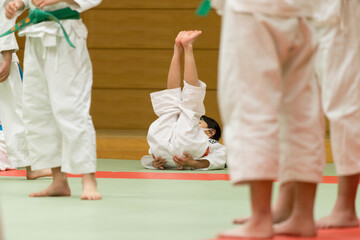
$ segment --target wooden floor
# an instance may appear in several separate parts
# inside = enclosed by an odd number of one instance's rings
[[[116,130],[110,129],[106,130],[102,129],[97,129],[97,148],[98,158],[117,159],[140,160],[142,156],[148,154],[149,147],[147,143],[146,138],[147,130]],[[330,141],[328,136],[325,143],[327,158],[327,163],[332,163],[333,161],[331,151],[331,146]]]

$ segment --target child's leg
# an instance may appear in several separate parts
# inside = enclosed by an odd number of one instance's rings
[[[184,77],[185,81],[184,86],[182,93],[182,99],[180,107],[183,113],[189,112],[189,117],[191,120],[195,114],[195,118],[199,118],[205,114],[205,110],[203,102],[205,97],[206,89],[206,84],[199,81],[195,59],[193,51],[193,44],[195,40],[202,32],[200,31],[187,31],[182,34],[181,39],[181,43],[184,48]],[[198,124],[198,122],[195,123]]]
[[[285,221],[275,226],[275,234],[293,235],[301,237],[309,237],[316,236],[316,230],[313,213],[314,203],[316,191],[317,183],[296,182],[295,185],[296,190],[294,207],[292,212],[289,218]]]
[[[290,215],[292,211],[294,203],[295,191],[295,183],[291,182],[286,183],[282,184],[281,183],[277,199],[275,204],[272,208],[272,213],[273,221],[274,223],[278,223],[283,221],[287,219]],[[239,218],[234,220],[233,223],[236,224],[242,224],[248,221],[250,219],[247,217],[245,218]]]
[[[356,196],[359,182],[359,173],[354,175],[344,176],[338,176],[338,193],[336,202],[334,207],[330,215],[318,220],[316,224],[318,228],[331,228],[354,227],[358,227],[359,225],[356,212],[355,203]]]
[[[61,167],[56,167],[58,168],[52,168],[53,180],[52,184],[41,192],[29,194],[30,197],[41,197],[60,196],[70,196],[71,192],[68,183],[66,173],[61,172]]]
[[[279,223],[287,219],[291,214],[293,208],[295,197],[295,183],[293,182],[288,182],[280,185],[280,187],[277,199],[275,204],[272,209],[273,217],[273,222],[275,223]]]
[[[12,167],[8,160],[6,149],[5,141],[4,137],[3,132],[4,131],[0,130],[0,170],[2,170],[11,169]],[[0,124],[1,126],[1,121]]]
[[[0,88],[0,112],[7,151],[9,161],[13,167],[23,167],[29,165],[30,163],[29,159],[28,146],[26,139],[24,122],[22,120],[22,103],[21,99],[22,91],[22,85],[18,67],[16,63],[11,63],[11,67],[10,69],[11,73],[6,81],[1,83]]]
[[[90,173],[88,174],[83,174],[82,182],[83,186],[83,192],[81,196],[81,199],[84,200],[98,200],[102,199],[102,196],[98,193],[97,188],[97,184],[96,180],[95,175],[94,173]]]
[[[27,166],[26,169],[26,178],[29,180],[34,180],[41,177],[47,177],[52,176],[52,172],[50,168],[38,170],[33,171],[31,168],[31,166]]]
[[[182,34],[181,42],[184,49],[184,78],[187,83],[194,86],[199,86],[199,81],[197,69],[195,59],[193,52],[193,44],[196,38],[201,35],[202,31],[187,31]]]
[[[22,99],[23,107],[23,118],[27,128],[26,137],[31,161],[32,165],[31,169],[35,170],[48,169],[58,167],[61,165],[61,157],[58,150],[61,149],[61,137],[56,123],[53,116],[49,102],[50,101],[46,79],[42,73],[43,66],[43,62],[41,50],[45,50],[41,46],[41,40],[35,38],[27,39],[27,47],[25,48],[24,69],[25,67]],[[30,171],[30,166],[27,169],[27,175],[28,179],[33,179],[40,176],[34,171]],[[46,177],[52,172],[46,172]],[[36,173],[35,177],[33,173]]]
[[[317,227],[322,228],[331,228],[354,227],[359,226],[355,206],[355,202],[358,185],[360,169],[360,140],[360,129],[358,125],[360,117],[360,74],[358,70],[360,59],[359,31],[355,30],[360,20],[360,1],[347,1],[347,3],[343,2],[343,14],[341,24],[332,25],[322,36],[319,49],[321,54],[317,59],[320,66],[322,81],[322,99],[325,112],[330,121],[330,125],[332,152],[338,175],[338,193],[336,202],[329,216],[327,216],[317,221]]]
[[[6,82],[1,83],[0,92],[0,102],[3,104],[0,109],[0,115],[3,115],[4,130],[5,134],[8,158],[8,159],[13,167],[26,167],[26,175],[27,179],[36,179],[40,177],[51,176],[51,169],[47,169],[35,171],[31,171],[30,164],[28,146],[28,142],[25,135],[25,125],[22,119],[23,116],[22,111],[23,107],[22,100],[23,85],[21,79],[17,63],[12,63],[11,68],[11,73]]]
[[[181,39],[185,32],[181,31],[177,36],[175,40],[174,51],[169,70],[167,82],[167,89],[180,88],[181,86],[181,59],[183,48],[181,44]]]
[[[251,203],[252,211],[252,215],[248,221],[242,226],[237,227],[223,232],[219,234],[219,237],[227,237],[260,238],[269,238],[273,236],[271,205],[272,181],[250,181]]]
[[[195,158],[200,158],[205,152],[208,147],[208,137],[204,134],[202,129],[199,126],[200,117],[205,114],[204,100],[206,92],[206,84],[200,81],[198,77],[197,68],[193,51],[193,44],[197,37],[201,35],[202,31],[187,31],[182,34],[181,43],[184,49],[184,77],[185,81],[183,90],[181,103],[179,106],[181,110],[181,114],[178,120],[178,129],[177,127],[179,145],[184,147],[178,149],[176,154],[181,156],[185,152],[186,152]]]

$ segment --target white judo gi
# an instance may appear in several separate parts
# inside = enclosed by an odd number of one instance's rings
[[[254,180],[272,180],[278,177],[281,182],[295,181],[310,182],[319,182],[325,162],[324,139],[324,123],[321,108],[319,86],[315,78],[313,64],[313,55],[317,47],[312,38],[313,33],[307,22],[307,17],[311,17],[313,6],[309,0],[228,0],[217,6],[225,6],[217,12],[223,12],[219,67],[218,96],[221,114],[224,125],[224,138],[228,153],[228,163],[232,182],[244,182]]]
[[[26,35],[26,42],[24,60],[24,90],[23,94],[24,110],[24,120],[28,128],[27,135],[33,170],[48,168],[60,167],[63,172],[78,174],[92,173],[96,171],[96,146],[95,131],[89,111],[90,107],[92,82],[92,66],[86,44],[87,30],[81,20],[60,20],[76,48],[71,48],[65,39],[58,23],[48,21],[29,26],[19,32],[19,36]],[[82,12],[99,4],[102,0],[75,0],[80,6],[66,4],[62,2],[45,8],[46,12],[68,7],[77,11]],[[34,8],[30,1],[23,0],[27,7]]]
[[[5,170],[12,167],[9,162],[8,160],[8,156],[7,156],[5,140],[3,132],[1,128],[0,129],[0,170]],[[1,122],[0,124],[1,126]]]
[[[22,120],[22,83],[18,65],[19,61],[15,53],[18,49],[18,45],[14,34],[10,34],[10,35],[0,38],[0,52],[10,50],[14,50],[10,71],[8,79],[0,84],[0,118],[2,122],[3,130],[6,144],[8,159],[12,167],[24,167],[30,165],[29,158],[28,147],[25,135],[25,126]],[[15,20],[8,20],[5,16],[5,4],[9,1],[0,0],[0,33],[3,33],[15,25]],[[4,60],[2,54],[0,54],[0,67]]]
[[[321,80],[323,108],[326,115],[330,121],[330,131],[332,150],[334,160],[337,172],[339,176],[358,174],[360,173],[360,73],[360,33],[359,29],[360,17],[360,1],[356,0],[321,0],[322,5],[315,18],[320,32],[320,44],[316,66]]]
[[[226,161],[225,147],[216,141],[211,141],[204,131],[199,125],[200,117],[205,114],[205,108],[203,103],[206,92],[206,84],[200,81],[200,87],[190,85],[184,82],[184,87],[181,92],[181,88],[169,89],[151,93],[151,99],[154,111],[159,118],[151,124],[148,131],[147,140],[150,147],[149,154],[153,154],[156,158],[160,156],[166,160],[165,168],[176,168],[177,166],[173,160],[173,155],[178,155],[183,156],[184,151],[188,153],[196,160],[200,160],[207,159],[210,163],[209,167],[202,170],[219,169],[224,168]],[[142,163],[144,167],[153,169],[152,165],[153,157],[148,155],[142,158]]]

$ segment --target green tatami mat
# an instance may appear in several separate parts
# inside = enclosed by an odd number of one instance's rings
[[[248,188],[244,186],[234,187],[227,181],[156,180],[130,179],[98,179],[99,190],[103,197],[102,201],[81,201],[81,178],[70,178],[69,181],[72,192],[72,197],[32,198],[27,197],[28,193],[36,192],[45,188],[52,182],[51,178],[45,178],[33,181],[29,181],[19,177],[0,177],[0,191],[1,219],[5,240],[64,240],[121,240],[197,240],[214,238],[218,232],[232,227],[232,218],[246,216],[250,214]],[[320,184],[315,209],[317,218],[329,213],[336,197],[336,184]],[[128,160],[99,160],[99,171],[143,171],[139,161]],[[278,183],[274,183],[274,197],[278,188]],[[333,167],[329,165],[327,171]]]

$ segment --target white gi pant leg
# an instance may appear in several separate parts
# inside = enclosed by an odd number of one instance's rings
[[[41,38],[28,38],[25,46],[24,75],[24,119],[29,129],[28,134],[30,155],[33,161],[32,167],[34,170],[61,166],[61,171],[76,174],[92,173],[96,171],[96,147],[95,132],[91,118],[89,114],[92,82],[92,67],[86,44],[86,40],[75,36],[75,33],[71,33],[70,38],[76,47],[75,49],[71,48],[63,37],[57,37],[57,46],[49,47],[43,46]]]
[[[29,166],[30,164],[28,149],[28,146],[25,133],[25,127],[24,123],[22,119],[22,83],[19,70],[17,63],[13,62],[11,65],[11,72],[8,78],[5,82],[0,83],[0,117],[2,122],[3,130],[5,137],[5,141],[7,149],[8,159],[12,166],[13,167],[22,167]]]
[[[170,149],[170,141],[173,135],[175,125],[181,112],[179,105],[181,98],[181,88],[175,88],[173,89],[168,89],[152,93],[150,95],[154,111],[154,112],[159,118],[150,125],[147,136],[147,140],[150,147],[149,154],[153,154],[156,158],[160,156],[168,160],[168,167],[175,167],[172,165],[176,165],[172,162],[172,153]]]
[[[332,152],[338,176],[342,176],[360,174],[360,73],[359,69],[360,63],[360,34],[358,27],[360,20],[360,1],[348,1],[343,3],[343,14],[340,21],[334,25],[324,29],[321,38],[317,64],[322,84],[322,98],[324,111],[330,121],[330,128]]]
[[[179,106],[181,112],[175,129],[177,138],[173,139],[173,143],[176,147],[175,154],[182,156],[184,151],[185,152],[189,153],[194,159],[198,159],[202,157],[206,151],[209,146],[209,137],[205,133],[203,129],[199,125],[200,117],[205,114],[204,100],[206,92],[206,84],[201,81],[199,81],[200,86],[194,86],[187,84],[184,80],[184,87],[182,91],[182,99]]]
[[[205,96],[206,86],[202,81],[199,87],[192,86],[184,82],[184,87],[182,93],[180,88],[172,89],[168,89],[157,92],[151,94],[151,98],[155,114],[160,118],[153,122],[149,128],[147,138],[150,148],[149,153],[165,158],[168,162],[164,167],[177,167],[172,158],[175,154],[183,156],[183,152],[187,152],[195,158],[199,158],[205,153],[208,146],[208,138],[204,132],[199,126],[199,122],[200,118],[205,112],[203,101]]]
[[[228,151],[228,160],[231,179],[234,182],[244,182],[254,180],[273,180],[278,176],[280,153],[280,130],[285,144],[284,151],[284,160],[281,167],[279,176],[282,181],[290,181],[295,180],[316,182],[321,180],[321,173],[325,163],[323,139],[323,122],[320,103],[319,88],[314,77],[311,61],[314,50],[311,40],[311,34],[304,21],[298,18],[274,18],[257,15],[235,12],[229,5],[230,1],[226,1],[222,25],[222,33],[221,38],[218,95],[221,115],[224,125],[224,138]],[[280,126],[280,118],[286,124]]]
[[[2,130],[0,130],[0,170],[6,170],[7,168],[11,168],[11,166],[8,160],[8,158],[6,150],[5,140],[4,135]],[[1,126],[1,122],[0,124]]]

